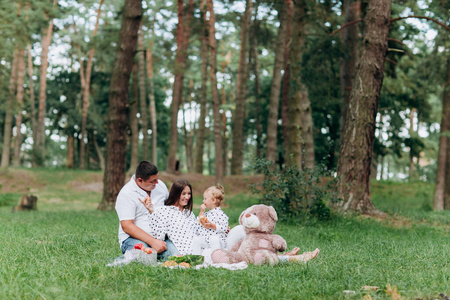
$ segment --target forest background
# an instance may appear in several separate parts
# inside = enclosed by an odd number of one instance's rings
[[[254,157],[263,158],[276,164],[276,172],[293,165],[303,169],[323,169],[340,179],[341,209],[377,213],[370,201],[370,178],[378,180],[419,180],[436,182],[434,210],[450,208],[450,171],[447,121],[450,117],[449,80],[449,3],[445,1],[246,1],[69,1],[3,1],[0,5],[0,84],[1,168],[42,166],[105,170],[103,199],[100,208],[110,209],[126,176],[140,160],[151,160],[168,173],[196,173],[216,176],[216,182],[222,182],[224,176],[254,173]],[[375,75],[364,78],[364,69],[376,66]],[[351,141],[352,131],[364,139]],[[350,204],[351,194],[358,194],[355,205]],[[358,95],[359,89],[367,94]]]

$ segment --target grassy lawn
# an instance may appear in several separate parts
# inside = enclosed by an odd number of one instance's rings
[[[406,299],[440,299],[440,292],[450,297],[450,238],[449,234],[450,212],[438,213],[431,212],[433,186],[426,183],[373,183],[372,198],[378,208],[389,213],[389,218],[378,220],[361,217],[337,217],[327,223],[300,225],[277,224],[276,232],[285,238],[289,248],[296,246],[307,252],[318,247],[321,251],[318,258],[307,264],[296,264],[254,267],[238,271],[211,268],[199,270],[189,269],[168,269],[156,266],[133,264],[121,267],[107,267],[106,264],[121,254],[117,240],[118,219],[115,212],[100,212],[95,209],[102,196],[100,192],[86,191],[75,188],[89,183],[96,174],[92,172],[37,170],[34,176],[38,182],[38,211],[11,213],[11,207],[16,204],[21,194],[2,194],[0,198],[0,237],[3,243],[0,253],[0,299],[138,299],[149,298],[168,299],[191,298],[218,299],[361,299],[369,296],[373,299],[391,299],[386,291],[388,284]],[[247,193],[227,197],[228,206],[224,209],[230,217],[230,224],[234,226],[241,211],[258,200]],[[377,292],[363,292],[361,286],[380,286]],[[195,195],[197,213],[201,195]],[[346,294],[345,289],[355,292]]]

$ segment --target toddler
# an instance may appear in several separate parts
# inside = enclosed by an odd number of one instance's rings
[[[224,213],[220,207],[224,199],[224,187],[218,183],[216,186],[209,187],[203,194],[203,203],[200,207],[200,212],[198,218],[201,225],[198,229],[198,236],[194,237],[193,246],[194,253],[201,253],[202,249],[209,248],[213,249],[213,250],[226,247],[226,242],[228,226],[228,216]],[[204,210],[210,210],[206,212],[206,214]]]

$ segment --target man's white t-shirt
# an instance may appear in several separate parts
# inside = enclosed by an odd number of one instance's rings
[[[144,198],[148,196],[147,192],[141,189],[136,183],[134,174],[131,179],[121,190],[118,195],[115,206],[116,211],[118,215],[119,221],[134,220],[134,224],[148,233],[150,232],[150,224],[149,220],[150,214],[144,206],[138,199],[144,200]],[[155,187],[151,192],[151,199],[154,207],[163,206],[166,199],[168,198],[169,194],[167,187],[161,180],[159,180]],[[119,223],[119,231],[118,236],[120,245],[122,245],[123,241],[129,237],[129,235],[123,231],[121,224]]]

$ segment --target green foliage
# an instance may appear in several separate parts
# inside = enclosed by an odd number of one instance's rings
[[[0,193],[0,207],[3,206],[8,206],[8,207],[12,206],[18,202],[18,199],[20,199],[20,196],[16,194],[12,193]]]
[[[272,206],[277,210],[280,220],[298,222],[306,219],[329,220],[331,216],[330,209],[326,206],[326,202],[336,197],[334,190],[335,180],[329,180],[324,178],[324,173],[320,169],[314,170],[306,168],[302,170],[297,166],[290,166],[286,167],[280,172],[274,171],[273,164],[269,161],[262,159],[257,159],[254,166],[255,172],[264,174],[264,180],[260,183],[249,185],[253,193],[264,193],[260,202]]]

